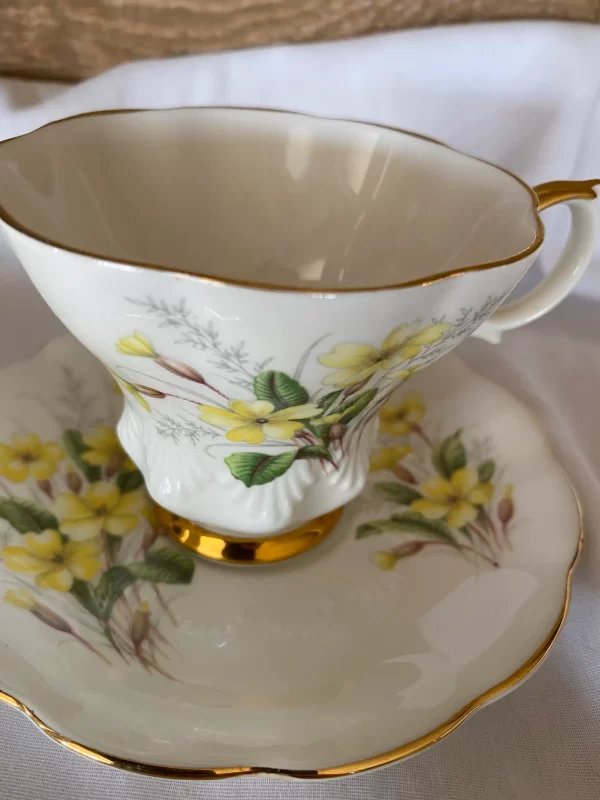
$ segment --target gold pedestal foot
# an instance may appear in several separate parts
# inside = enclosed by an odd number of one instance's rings
[[[167,534],[182,545],[199,555],[210,560],[226,564],[245,565],[260,565],[282,561],[304,553],[318,544],[332,531],[341,516],[343,508],[339,508],[312,520],[297,529],[276,536],[261,538],[240,538],[221,535],[193,523],[155,504],[155,512],[159,526],[165,529]]]

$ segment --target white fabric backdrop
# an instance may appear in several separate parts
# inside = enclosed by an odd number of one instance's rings
[[[0,799],[5,800],[104,798],[180,800],[195,797],[258,800],[328,798],[391,800],[592,800],[600,795],[600,543],[595,533],[600,523],[600,428],[596,420],[600,388],[600,248],[578,295],[532,327],[508,334],[498,348],[474,340],[461,347],[461,355],[485,375],[502,383],[527,403],[545,425],[558,454],[578,488],[587,518],[587,543],[575,580],[572,613],[557,646],[530,682],[509,697],[480,712],[447,740],[412,760],[378,772],[334,782],[302,784],[260,779],[204,784],[161,781],[125,774],[87,762],[57,747],[16,712],[0,706]],[[133,64],[112,71],[73,88],[0,79],[0,139],[27,131],[55,118],[100,108],[219,104],[276,106],[328,115],[368,119],[414,129],[510,168],[532,183],[553,179],[600,177],[600,27],[559,23],[513,23],[408,31],[346,42],[269,49]],[[0,363],[31,354],[60,329],[30,286],[20,267],[0,244]],[[554,209],[545,215],[546,224],[559,227],[549,235],[542,266],[551,263],[566,221]]]

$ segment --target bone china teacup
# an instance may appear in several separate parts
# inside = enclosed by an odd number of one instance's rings
[[[161,521],[178,540],[202,554],[220,561],[259,563],[290,557],[319,541],[334,525],[344,505],[362,491],[379,410],[391,392],[414,372],[430,364],[475,331],[490,340],[541,315],[563,298],[588,264],[596,234],[595,181],[549,183],[532,190],[511,173],[418,135],[369,124],[253,109],[193,108],[185,109],[92,113],[60,121],[0,144],[0,213],[4,234],[45,300],[75,336],[109,368],[127,400],[118,430],[123,446],[142,472]],[[553,273],[525,298],[496,310],[537,257],[545,234],[538,211],[565,200],[572,214],[571,235]]]

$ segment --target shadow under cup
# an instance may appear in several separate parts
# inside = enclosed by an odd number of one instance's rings
[[[202,108],[158,111],[102,112],[66,119],[0,145],[0,215],[4,232],[43,297],[76,337],[110,369],[127,399],[118,434],[158,505],[161,521],[180,542],[215,560],[237,563],[263,563],[296,555],[322,539],[339,518],[341,508],[364,487],[380,409],[403,381],[456,346],[495,310],[533,261],[542,238],[535,194],[515,176],[425,138],[373,125],[271,111]]]

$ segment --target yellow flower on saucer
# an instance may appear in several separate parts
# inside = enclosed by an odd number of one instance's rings
[[[371,454],[369,468],[371,472],[386,470],[392,470],[404,457],[412,452],[413,448],[408,445],[400,445],[393,447],[381,448],[376,450]]]
[[[199,405],[200,418],[207,423],[227,430],[226,437],[231,442],[245,442],[249,444],[260,444],[267,438],[278,440],[290,439],[305,426],[303,421],[319,415],[320,410],[316,404],[305,404],[276,411],[272,403],[265,401],[251,401],[234,400],[229,403],[229,410],[207,405]]]
[[[411,509],[422,514],[429,519],[438,519],[445,518],[450,528],[459,528],[475,520],[478,515],[478,510],[477,506],[486,504],[491,500],[494,489],[492,483],[480,483],[476,472],[468,467],[464,467],[453,472],[449,480],[439,477],[426,481],[419,486],[423,498],[413,501]]]
[[[87,462],[92,465],[101,466],[106,466],[111,460],[117,456],[123,456],[124,466],[128,469],[135,469],[135,466],[131,460],[126,457],[114,429],[108,426],[101,425],[94,428],[83,436],[83,440],[89,449],[83,452],[81,457]]]
[[[157,354],[149,338],[139,332],[134,332],[131,336],[120,338],[115,345],[118,352],[124,355],[152,358],[156,358]]]
[[[10,444],[0,443],[0,475],[14,482],[22,482],[31,477],[40,480],[45,480],[51,477],[58,468],[58,463],[65,455],[63,448],[56,442],[42,442],[37,434],[18,434],[11,437]]]
[[[414,430],[415,426],[423,417],[425,413],[425,406],[423,400],[422,395],[417,393],[408,393],[404,395],[401,406],[383,408],[379,415],[380,421],[380,426],[382,433],[400,436],[407,434]]]
[[[28,589],[9,589],[4,596],[4,601],[15,607],[27,610],[33,609],[37,604],[34,596]]]
[[[84,541],[98,536],[102,531],[122,537],[134,530],[140,522],[139,513],[143,511],[147,503],[147,497],[141,489],[122,494],[115,484],[102,481],[92,484],[80,495],[69,493],[62,493],[57,496],[54,506],[54,510],[61,523],[60,529],[76,541]]]
[[[98,539],[84,542],[64,542],[59,533],[51,528],[39,533],[26,533],[23,538],[26,547],[11,546],[5,547],[1,551],[6,567],[14,572],[36,574],[35,583],[40,588],[66,592],[70,590],[75,579],[88,581],[95,577],[101,567],[100,553],[102,545]],[[8,600],[14,604],[26,609],[26,597],[15,592]]]
[[[323,384],[343,388],[350,387],[367,379],[380,369],[391,369],[415,357],[420,353],[423,346],[439,341],[450,326],[446,323],[436,323],[419,330],[418,323],[413,323],[396,327],[385,339],[379,349],[371,345],[359,344],[337,344],[327,353],[318,359],[321,364],[338,370],[323,378]]]

